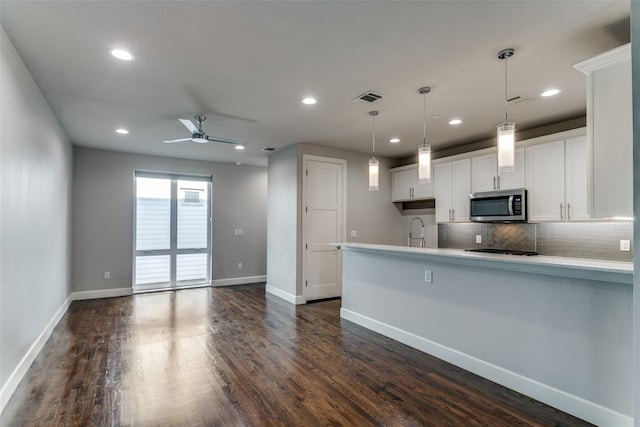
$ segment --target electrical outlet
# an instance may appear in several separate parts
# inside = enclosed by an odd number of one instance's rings
[[[430,270],[425,270],[425,275],[424,279],[426,283],[432,283],[432,271]]]
[[[482,236],[480,235],[476,235],[475,238],[475,243],[478,244],[482,243]]]
[[[351,230],[350,235],[350,237],[355,238],[357,238],[357,230]]]
[[[626,252],[630,251],[630,240],[620,240],[620,251],[624,251]]]
[[[240,269],[244,268],[243,267],[243,263],[242,262],[238,262],[237,264],[237,268]]]
[[[110,273],[109,271],[105,271],[104,274],[104,279],[110,279]]]

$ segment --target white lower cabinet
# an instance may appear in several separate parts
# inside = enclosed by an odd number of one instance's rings
[[[580,136],[526,147],[526,180],[528,193],[527,197],[529,221],[568,221],[589,219],[588,198],[588,149],[586,136]]]
[[[497,153],[492,153],[473,157],[471,160],[471,193],[479,192],[505,190],[525,187],[525,149],[521,148],[516,150],[515,157],[515,166],[511,172],[507,173],[498,173],[497,160]]]
[[[392,179],[392,201],[395,202],[416,200],[432,198],[433,196],[433,179],[428,183],[420,184],[418,178],[418,169],[416,164],[391,169]]]
[[[471,162],[468,158],[449,162],[439,163],[433,165],[434,194],[436,201],[436,222],[440,223],[453,222],[469,222],[469,196],[471,188]]]

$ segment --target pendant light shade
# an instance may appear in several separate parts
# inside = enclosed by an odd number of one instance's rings
[[[429,183],[431,180],[431,146],[426,144],[422,144],[418,149],[418,176],[420,184]]]
[[[505,67],[504,105],[505,107],[504,122],[497,126],[497,139],[498,161],[498,168],[500,173],[508,173],[513,171],[515,160],[515,122],[508,122],[507,113],[508,102],[507,89],[507,59],[514,55],[514,49],[509,48],[503,50],[498,53],[498,58],[505,61]]]
[[[515,122],[506,122],[497,126],[498,162],[498,166],[501,173],[505,173],[512,172],[515,161]]]
[[[379,191],[379,161],[376,157],[369,158],[369,191]]]
[[[375,117],[380,113],[377,111],[370,111],[369,114],[372,118],[372,156],[369,160],[369,165],[368,169],[369,173],[369,191],[379,191],[379,161],[375,154]]]
[[[430,87],[423,87],[418,90],[419,93],[423,95],[423,142],[418,149],[418,175],[419,183],[423,184],[431,182],[431,146],[426,143],[426,94],[430,92]]]

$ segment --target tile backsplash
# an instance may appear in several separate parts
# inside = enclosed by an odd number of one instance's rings
[[[577,222],[571,223],[509,224],[484,224],[478,223],[438,224],[438,247],[464,249],[478,247],[536,251],[542,255],[564,256],[580,258],[633,261],[633,222]],[[620,243],[622,239],[631,241],[631,251],[627,252],[619,251]],[[482,243],[475,243],[477,234],[481,236]]]

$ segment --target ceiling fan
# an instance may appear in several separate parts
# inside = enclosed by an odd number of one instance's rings
[[[184,138],[162,141],[165,143],[171,143],[189,141],[202,144],[210,142],[217,142],[240,146],[245,146],[247,143],[240,142],[218,137],[214,137],[206,135],[202,128],[202,123],[206,120],[206,116],[202,115],[193,116],[197,120],[198,126],[196,127],[192,121],[185,119],[178,119],[192,134],[190,138]]]

